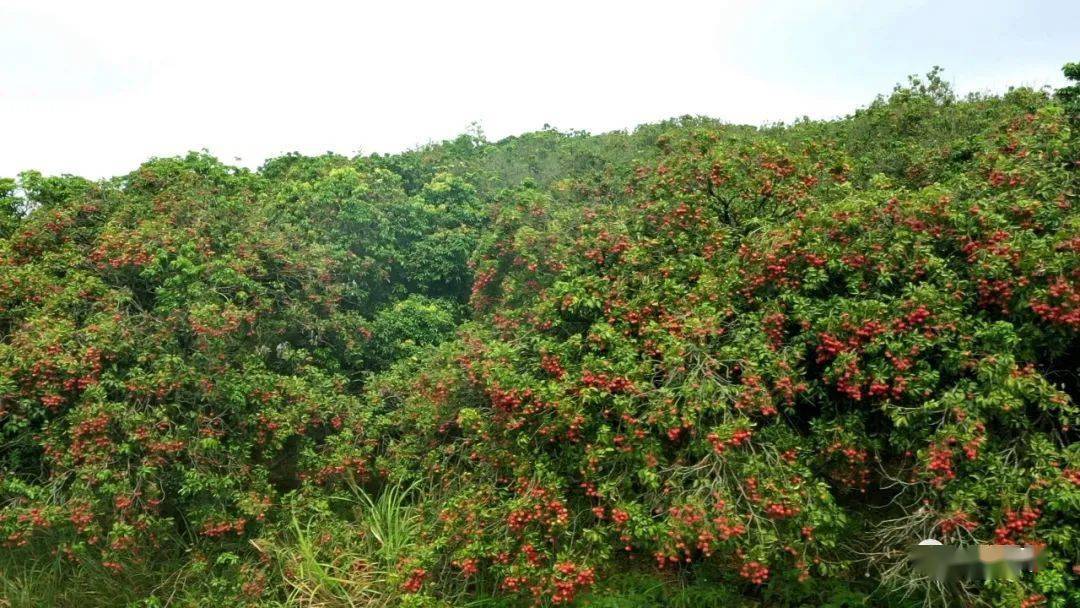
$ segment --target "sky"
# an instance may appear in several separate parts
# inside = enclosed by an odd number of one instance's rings
[[[604,132],[689,113],[749,124],[847,115],[911,75],[938,65],[958,92],[1001,92],[1011,85],[1062,86],[1061,65],[1080,60],[1080,3],[1075,0],[747,1],[650,1],[367,1],[107,0],[0,0],[0,178],[30,169],[99,178],[128,173],[146,159],[204,149],[228,162],[256,168],[267,158],[294,151],[310,154],[395,152],[458,135],[476,123],[491,140],[544,127]]]

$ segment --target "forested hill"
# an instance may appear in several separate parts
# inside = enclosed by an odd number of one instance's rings
[[[477,133],[395,155],[279,157],[254,170],[231,167],[206,154],[150,160],[127,175],[101,181],[26,172],[0,186],[0,606],[725,606],[1080,606],[1080,450],[1076,441],[1080,392],[1079,88],[957,98],[934,70],[842,119],[753,128],[693,116],[602,135],[548,129],[491,143]],[[953,544],[1039,544],[1047,561],[1038,574],[942,588],[911,570],[906,551],[925,537]]]

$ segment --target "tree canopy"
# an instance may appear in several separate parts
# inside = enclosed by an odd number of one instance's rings
[[[0,595],[14,605],[455,606],[459,605],[754,606],[1080,605],[1080,449],[1076,445],[1080,388],[1080,233],[1076,87],[958,98],[935,69],[842,119],[752,128],[691,116],[601,135],[549,129],[491,142],[478,132],[395,155],[279,157],[254,170],[228,166],[205,153],[150,160],[128,175],[101,181],[28,172],[0,182],[0,542]],[[910,546],[927,537],[954,544],[1036,544],[1047,560],[1035,575],[943,586],[916,575],[905,559]]]

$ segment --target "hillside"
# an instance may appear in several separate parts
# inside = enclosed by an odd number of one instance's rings
[[[752,128],[692,116],[602,135],[548,129],[491,143],[477,133],[395,155],[280,157],[253,171],[229,166],[204,153],[150,160],[128,175],[101,181],[28,172],[0,183],[0,557],[0,606],[532,606],[1080,606],[1080,340],[1080,153],[1077,87],[957,98],[934,70],[842,119]],[[1035,576],[945,588],[916,576],[905,559],[908,548],[926,537],[949,542],[1045,545],[1047,563]]]

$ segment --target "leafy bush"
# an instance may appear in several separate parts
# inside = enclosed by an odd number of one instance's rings
[[[1016,89],[1000,97],[956,98],[936,70],[842,120],[749,128],[689,117],[598,136],[549,130],[491,143],[478,133],[393,156],[284,156],[253,172],[227,166],[204,154],[152,160],[127,176],[98,182],[28,173],[0,183],[0,570],[0,591],[12,605],[288,605],[899,606],[932,603],[1061,608],[1080,603],[1080,452],[1076,443],[1080,373],[1080,216],[1077,212],[1078,151],[1071,94]],[[1039,543],[1047,549],[1048,565],[1035,576],[945,589],[913,576],[903,555],[926,536],[957,543]]]
[[[960,112],[985,111],[982,100],[960,107],[958,132],[975,146],[968,156],[937,155],[922,159],[934,182],[924,186],[906,170],[889,170],[856,187],[853,177],[878,166],[876,157],[855,157],[841,144],[787,134],[782,142],[713,128],[682,130],[663,137],[658,161],[638,168],[622,203],[576,211],[576,224],[545,195],[530,187],[508,192],[477,259],[476,321],[462,328],[462,337],[420,363],[405,363],[368,389],[376,417],[365,429],[380,440],[375,462],[388,478],[440,484],[448,497],[433,534],[433,570],[476,563],[506,591],[547,603],[567,603],[618,563],[652,561],[658,568],[697,572],[771,604],[828,603],[831,587],[811,581],[854,580],[869,568],[881,586],[864,590],[887,603],[898,602],[912,575],[903,562],[907,547],[928,536],[951,542],[1045,542],[1054,571],[1070,578],[1077,554],[1076,345],[1079,281],[1074,140],[1062,109],[1036,96],[1015,94],[994,104],[992,128]],[[956,102],[933,73],[928,87],[918,83],[866,111],[890,141],[926,140],[906,117],[946,113]],[[1032,594],[1062,606],[1076,599],[1061,579],[1047,574],[1028,587],[990,588],[980,599],[1004,605]],[[920,125],[938,137],[944,126]]]

